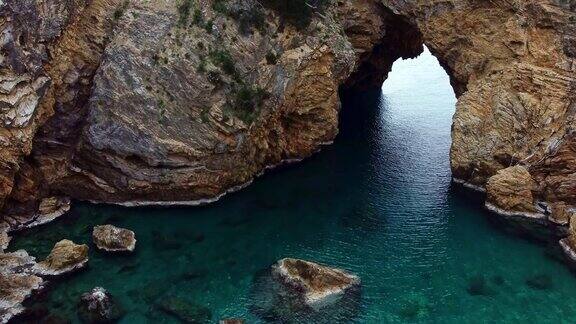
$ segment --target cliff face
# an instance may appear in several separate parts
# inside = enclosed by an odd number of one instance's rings
[[[268,167],[308,157],[334,138],[338,132],[339,88],[379,87],[396,59],[418,56],[424,42],[442,63],[459,98],[452,130],[453,143],[450,157],[455,180],[488,191],[487,207],[507,215],[522,215],[566,226],[576,223],[570,207],[576,204],[576,133],[572,126],[576,108],[576,5],[560,0],[513,0],[491,1],[469,0],[309,0],[307,5],[295,8],[297,2],[269,0],[192,0],[164,1],[112,0],[0,0],[0,203],[0,248],[8,245],[7,231],[48,221],[67,210],[68,198],[133,205],[152,204],[193,204],[211,201],[248,183]],[[576,259],[576,225],[571,226],[560,246]],[[0,311],[12,317],[18,303],[39,285],[33,282],[18,292],[14,309]],[[0,267],[0,282],[14,273]]]
[[[459,97],[454,123],[451,162],[455,179],[482,188],[497,171],[521,164],[535,185],[531,188],[533,200],[514,206],[533,206],[536,201],[576,203],[576,146],[573,133],[576,42],[575,7],[563,1],[380,0],[316,1],[317,7],[301,7],[296,16],[277,5],[278,1],[228,0],[138,1],[105,0],[79,1],[24,1],[5,2],[0,8],[3,33],[0,144],[0,203],[3,207],[5,227],[15,228],[39,220],[40,215],[60,211],[67,201],[52,197],[65,197],[129,205],[195,203],[212,201],[228,191],[244,186],[267,167],[307,157],[335,138],[338,129],[339,87],[380,86],[396,58],[417,56],[425,43],[443,64]]]
[[[427,1],[411,1],[410,4],[390,0],[389,7],[410,18],[422,33],[426,43],[439,58],[451,76],[454,88],[459,97],[453,125],[453,144],[451,152],[451,162],[454,177],[481,187],[499,170],[520,164],[526,167],[536,184],[534,191],[535,199],[549,202],[561,200],[573,204],[576,200],[573,122],[576,106],[574,89],[576,78],[576,24],[575,5],[565,1]]]

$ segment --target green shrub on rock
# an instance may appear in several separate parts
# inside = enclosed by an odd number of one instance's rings
[[[258,87],[249,86],[242,84],[236,93],[233,106],[233,112],[235,116],[236,116],[247,124],[250,124],[254,121],[263,105],[265,100],[269,97],[268,93],[264,90]]]
[[[261,0],[262,4],[267,7],[274,10],[289,23],[300,29],[306,28],[310,23],[315,12],[322,12],[325,7],[329,4],[331,0]]]
[[[181,26],[185,26],[187,23],[190,15],[190,11],[192,8],[193,4],[193,0],[183,0],[181,4],[178,7],[179,18],[178,23]]]

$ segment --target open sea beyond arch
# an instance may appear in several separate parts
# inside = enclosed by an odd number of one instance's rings
[[[126,312],[121,323],[179,323],[178,318],[163,311],[161,305],[167,301],[185,300],[211,312],[213,323],[222,318],[244,318],[248,324],[263,322],[250,310],[255,297],[250,293],[255,275],[279,259],[286,257],[302,258],[343,268],[358,274],[362,281],[361,307],[356,318],[347,320],[359,323],[426,322],[447,323],[518,322],[571,322],[576,316],[576,277],[554,257],[556,252],[506,233],[490,223],[490,216],[483,211],[481,197],[452,186],[449,164],[450,127],[456,101],[447,76],[433,56],[427,51],[417,59],[397,62],[381,91],[346,94],[343,100],[341,132],[334,144],[306,161],[268,173],[248,188],[207,206],[184,208],[127,208],[77,203],[69,215],[51,224],[24,232],[14,240],[10,250],[24,248],[39,259],[44,258],[56,242],[64,238],[90,245],[89,268],[52,285],[48,293],[37,299],[33,306],[77,323],[76,306],[81,294],[99,285],[110,291]],[[96,251],[91,242],[92,226],[107,223],[135,230],[138,242],[135,254],[126,256],[112,256]]]

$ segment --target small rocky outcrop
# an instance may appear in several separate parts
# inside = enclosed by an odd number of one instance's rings
[[[282,322],[302,322],[325,323],[341,322],[345,320],[353,320],[359,311],[361,294],[360,279],[356,276],[345,271],[308,261],[288,258],[279,261],[266,271],[256,276],[253,284],[251,300],[253,300],[252,311],[263,319],[274,318]]]
[[[567,205],[563,202],[559,202],[551,204],[550,209],[550,213],[548,217],[549,221],[555,224],[564,226],[569,224],[573,213],[569,210]]]
[[[120,319],[123,314],[121,308],[114,300],[110,293],[101,287],[96,287],[91,291],[83,294],[81,297],[78,308],[78,314],[81,320],[85,323],[111,323]]]
[[[41,289],[44,284],[44,280],[35,273],[34,268],[36,264],[34,257],[30,256],[24,251],[20,251],[9,253],[0,253],[0,323],[6,323],[13,317],[23,312],[24,308],[22,304],[33,292]]]
[[[37,265],[37,272],[43,275],[59,275],[71,272],[85,267],[88,261],[88,245],[78,245],[69,240],[62,240],[55,244],[55,245],[48,257]]]
[[[130,230],[108,225],[94,226],[92,237],[93,235],[93,240],[98,249],[110,252],[130,252],[134,251],[136,244],[135,233]]]
[[[318,308],[333,302],[342,296],[348,290],[360,286],[360,279],[356,276],[339,269],[332,268],[308,261],[296,259],[287,258],[279,261],[273,266],[272,271],[274,277],[285,285],[287,288],[297,292],[305,303],[311,307]]]
[[[524,166],[517,165],[499,171],[488,180],[486,188],[487,194],[486,206],[490,209],[503,214],[514,214],[531,215],[536,214],[536,209],[534,205],[534,200],[532,191],[535,187],[535,183],[530,174]]]

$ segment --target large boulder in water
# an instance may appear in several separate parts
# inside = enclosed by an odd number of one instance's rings
[[[69,240],[62,240],[55,244],[55,245],[48,257],[37,265],[37,273],[44,275],[59,275],[77,270],[85,267],[88,261],[88,245],[79,245]]]
[[[300,294],[303,301],[308,305],[315,308],[319,308],[327,304],[329,304],[342,297],[347,290],[359,285],[360,281],[358,277],[341,270],[320,265],[312,262],[295,259],[287,258],[281,260],[273,266],[272,271],[275,278],[283,283],[288,289],[292,289]]]
[[[78,314],[81,320],[85,323],[111,323],[120,319],[123,315],[119,305],[115,302],[110,294],[102,287],[96,287],[91,291],[82,295],[79,303]]]
[[[111,252],[130,252],[134,251],[136,243],[135,234],[134,232],[127,229],[119,228],[112,225],[101,225],[99,226],[95,226],[93,230],[93,240],[95,244],[99,249]]]
[[[268,270],[256,277],[252,292],[252,311],[265,320],[284,322],[338,323],[351,321],[357,315],[360,305],[360,279],[356,276],[345,271],[308,261],[287,258],[279,261]]]

